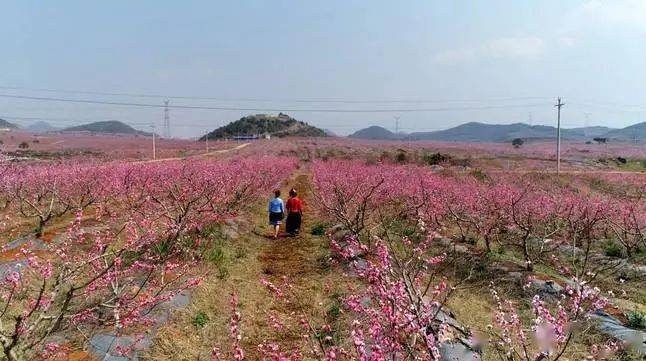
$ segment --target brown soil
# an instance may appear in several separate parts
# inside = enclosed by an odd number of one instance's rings
[[[305,207],[301,234],[296,237],[289,237],[284,233],[275,241],[267,220],[265,200],[259,203],[252,216],[255,225],[240,230],[240,239],[225,241],[225,252],[231,260],[226,266],[229,277],[220,278],[210,265],[210,274],[204,282],[193,294],[190,305],[184,310],[177,312],[172,322],[161,328],[148,355],[153,360],[209,360],[212,346],[217,345],[222,351],[223,359],[232,359],[229,332],[230,309],[229,302],[231,293],[235,291],[239,301],[238,311],[243,315],[240,328],[246,359],[253,360],[262,359],[257,346],[262,343],[274,343],[280,347],[281,352],[308,355],[312,344],[302,336],[307,333],[300,324],[301,317],[307,318],[317,331],[324,324],[329,324],[334,331],[339,342],[347,337],[343,335],[349,327],[341,326],[349,315],[328,312],[338,306],[338,295],[343,294],[349,282],[338,269],[326,267],[325,261],[329,256],[329,245],[326,237],[311,236],[310,227],[318,221],[313,205],[315,201],[311,184],[311,176],[307,169],[296,171],[280,189],[285,195],[291,187],[296,188]],[[282,289],[285,295],[282,299],[277,299],[259,282],[263,277]],[[210,319],[204,327],[196,327],[193,321],[200,312]],[[274,315],[284,327],[283,331],[276,330],[269,318]],[[245,250],[245,256],[238,259],[233,255],[241,248]],[[285,287],[285,281],[291,286]]]

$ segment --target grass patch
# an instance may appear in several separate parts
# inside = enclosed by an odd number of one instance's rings
[[[327,228],[328,228],[328,224],[324,222],[320,222],[313,225],[310,232],[311,234],[316,236],[320,236],[324,235]]]
[[[324,252],[316,258],[316,262],[321,270],[322,270],[326,271],[331,269],[331,266],[329,261],[332,256],[329,252]]]
[[[606,244],[604,248],[604,253],[606,256],[613,257],[623,258],[624,256],[624,250],[622,246],[616,242],[611,241]]]
[[[205,255],[205,259],[212,264],[219,266],[223,265],[225,260],[225,254],[223,248],[218,245],[208,250]]]
[[[193,318],[192,322],[195,327],[201,328],[205,326],[209,321],[209,318],[207,314],[203,312],[198,312]]]
[[[628,319],[627,326],[629,327],[642,330],[646,328],[646,314],[638,311],[631,311],[627,313],[626,312],[627,321]]]
[[[638,159],[628,160],[624,163],[619,163],[619,167],[623,170],[628,171],[641,172],[646,171],[646,158],[644,159]]]
[[[236,247],[234,257],[237,259],[241,259],[246,258],[248,254],[248,250],[244,247]]]

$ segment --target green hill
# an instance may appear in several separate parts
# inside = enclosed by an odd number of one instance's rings
[[[100,133],[117,134],[128,134],[149,135],[151,134],[141,131],[137,130],[126,124],[115,120],[109,121],[103,121],[95,122],[77,126],[65,128],[61,131],[68,132],[84,131]]]
[[[261,137],[265,135],[269,135],[277,137],[302,136],[303,137],[322,137],[326,136],[325,131],[293,118],[285,114],[281,113],[276,116],[264,114],[249,115],[220,128],[216,129],[202,137],[201,140],[210,139],[215,139],[228,138],[236,136],[251,135],[256,135]]]

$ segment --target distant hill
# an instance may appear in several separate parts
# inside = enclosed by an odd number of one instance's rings
[[[215,130],[200,138],[203,140],[207,137],[210,139],[218,139],[244,135],[259,135],[257,136],[269,135],[279,137],[295,136],[314,137],[322,137],[326,136],[325,131],[293,118],[285,114],[281,113],[276,116],[264,114],[249,115]]]
[[[612,140],[632,141],[635,140],[646,140],[646,122],[642,122],[620,129],[611,130],[602,136],[603,137]]]
[[[128,134],[145,135],[149,135],[152,133],[149,133],[137,130],[126,124],[115,120],[109,121],[103,121],[95,122],[77,126],[65,128],[61,131],[66,132],[71,132],[84,131],[100,133],[117,134]]]
[[[31,132],[38,133],[43,133],[51,131],[55,131],[59,129],[44,121],[39,121],[26,126],[24,129]]]
[[[333,131],[329,129],[323,129],[323,130],[327,136],[333,137],[337,137],[338,135]]]
[[[537,125],[533,126],[524,123],[504,124],[487,124],[475,122],[470,122],[445,130],[429,132],[416,132],[410,134],[406,137],[415,140],[471,141],[482,142],[507,142],[516,138],[529,139],[554,139],[557,129],[552,126]],[[646,141],[646,122],[620,129],[615,129],[599,126],[564,129],[561,129],[561,135],[563,140],[572,140],[587,141],[597,137],[626,141],[631,140],[639,140]],[[387,140],[398,139],[395,134],[381,127],[374,126],[354,132],[350,137],[360,139],[376,139]]]
[[[0,129],[14,129],[18,128],[17,125],[16,125],[5,120],[0,118]]]
[[[370,126],[370,127],[359,130],[348,136],[351,138],[357,139],[378,140],[394,140],[400,138],[396,134],[382,127],[378,126]]]
[[[437,140],[460,141],[476,141],[497,142],[508,141],[517,138],[553,138],[557,132],[554,127],[541,125],[533,126],[524,123],[504,124],[487,124],[475,122],[471,122],[444,130],[431,132],[417,132],[411,134],[411,139],[418,140]],[[564,130],[562,134],[563,138],[569,137]]]
[[[603,126],[591,126],[587,127],[575,128],[565,129],[566,132],[570,134],[587,138],[597,137],[602,136],[611,131],[615,129]]]

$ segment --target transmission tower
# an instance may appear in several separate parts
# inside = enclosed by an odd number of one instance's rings
[[[395,123],[395,135],[399,140],[399,118],[400,120],[401,116],[396,116],[394,117]]]
[[[164,119],[163,123],[164,131],[164,137],[166,138],[170,138],[171,134],[170,133],[170,118],[168,105],[170,101],[166,100],[164,102]]]
[[[584,114],[585,117],[584,124],[585,127],[589,127],[589,118],[592,113],[586,112]]]

